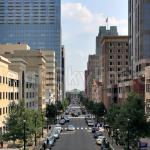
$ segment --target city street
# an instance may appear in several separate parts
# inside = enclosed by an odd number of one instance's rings
[[[62,132],[59,140],[57,141],[52,149],[55,150],[99,150],[100,148],[97,144],[96,146],[95,138],[94,140],[93,135],[91,132],[91,128],[89,128],[86,124],[84,119],[82,118],[73,118],[75,119],[70,119],[70,122],[63,126],[63,132]],[[71,124],[75,126],[76,130],[74,131],[66,131],[65,129],[67,125],[67,124]]]

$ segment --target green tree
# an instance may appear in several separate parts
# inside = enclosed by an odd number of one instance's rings
[[[36,112],[32,110],[28,109],[25,109],[24,106],[23,102],[22,102],[19,104],[12,103],[10,106],[11,109],[10,110],[9,115],[6,119],[5,125],[7,126],[7,132],[3,134],[4,140],[8,141],[11,140],[15,142],[17,139],[22,140],[24,139],[24,120],[26,121],[25,124],[25,126],[26,140],[32,136],[36,129],[35,127],[34,116]],[[41,117],[37,118],[38,122],[42,121],[41,120],[40,118]],[[38,123],[38,127],[40,127],[42,125]]]
[[[143,98],[139,96],[134,93],[130,93],[128,97],[127,102],[121,107],[120,112],[116,119],[116,124],[123,133],[127,133],[127,131],[129,131],[130,137],[130,143],[135,149],[137,146],[137,141],[146,134],[148,125],[146,121],[145,110],[144,100]],[[129,118],[129,122],[128,120]]]
[[[63,100],[62,103],[63,110],[64,112],[67,107],[68,105],[69,107],[69,100],[67,98]]]
[[[53,120],[54,122],[57,114],[57,110],[56,105],[52,104],[48,105],[47,104],[46,111],[46,116],[50,122],[51,121]]]

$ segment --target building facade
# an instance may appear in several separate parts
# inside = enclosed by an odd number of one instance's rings
[[[85,80],[86,84],[85,82],[86,87],[84,88],[86,88],[86,92],[87,98],[90,98],[88,99],[92,100],[92,84],[94,79],[99,80],[99,73],[100,69],[99,56],[95,55],[89,55],[87,66],[87,71],[84,73],[86,73],[85,76],[86,76]]]
[[[0,133],[4,133],[6,130],[6,128],[4,122],[7,120],[5,120],[9,113],[10,109],[10,104],[13,102],[18,103],[19,97],[19,77],[17,73],[9,69],[9,65],[11,62],[7,59],[1,56],[0,57]]]
[[[129,31],[129,48],[131,60],[132,73],[133,77],[137,77],[142,75],[143,73],[144,75],[144,70],[145,66],[150,65],[150,24],[150,16],[149,18],[150,10],[150,0],[130,0],[128,1],[129,7],[128,13]]]
[[[108,108],[109,107],[111,103],[116,103],[118,102],[117,95],[117,84],[120,83],[121,79],[121,73],[123,69],[128,68],[129,63],[128,50],[128,36],[104,36],[101,42],[101,50],[102,52],[100,57],[101,71],[101,78],[103,86],[102,93],[103,93],[103,97],[102,99],[104,103],[106,108]]]
[[[59,0],[38,0],[34,1],[28,0],[15,0],[11,1],[5,0],[1,0],[0,3],[0,43],[4,44],[9,43],[25,43],[30,45],[34,50],[39,49],[49,50],[50,49],[55,51],[56,53],[57,63],[60,64],[61,46],[61,1]]]
[[[44,56],[46,60],[46,95],[47,95],[46,97],[47,103],[55,103],[56,99],[56,69],[55,52],[53,51],[40,51]]]
[[[99,28],[99,32],[97,37],[96,38],[96,55],[100,55],[101,53],[101,41],[103,37],[103,36],[112,35],[118,35],[117,28],[117,26],[110,26],[110,29],[106,29],[106,26],[100,26]]]

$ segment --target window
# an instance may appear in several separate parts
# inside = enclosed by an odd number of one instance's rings
[[[121,62],[118,62],[118,65],[121,65]]]
[[[118,49],[118,53],[120,53],[120,49]]]
[[[112,56],[110,56],[110,59],[112,59]]]
[[[122,56],[118,55],[118,59],[122,58],[120,57]]]
[[[112,65],[112,62],[108,63],[111,65]]]
[[[118,72],[119,71],[122,69],[118,68]]]
[[[112,46],[112,43],[110,41],[109,45]]]
[[[5,108],[3,108],[3,114],[5,114]]]
[[[128,62],[126,60],[126,65],[128,65]]]
[[[3,92],[3,99],[5,99],[5,92]]]
[[[2,108],[0,108],[0,115],[2,115]]]
[[[112,53],[112,49],[110,49],[109,52]]]
[[[118,43],[118,46],[120,46],[120,43]]]
[[[128,43],[126,43],[126,46],[128,46]]]
[[[5,77],[3,77],[3,83],[5,83]]]
[[[126,55],[126,59],[128,59],[128,55]]]
[[[113,69],[111,68],[109,68],[109,71],[113,71]]]
[[[128,49],[126,49],[127,54],[128,53]]]

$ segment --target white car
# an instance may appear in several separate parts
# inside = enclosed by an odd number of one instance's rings
[[[96,143],[99,145],[101,145],[104,139],[106,140],[106,137],[104,136],[98,136],[97,140],[96,138]]]
[[[59,131],[57,130],[53,130],[51,134],[53,136],[57,139],[59,138]]]
[[[68,125],[67,130],[70,131],[74,131],[75,129],[76,128],[72,125]]]
[[[59,129],[61,132],[63,130],[60,124],[56,124],[54,127],[55,129]]]
[[[102,132],[104,132],[104,128],[103,127],[99,127],[99,131]]]

